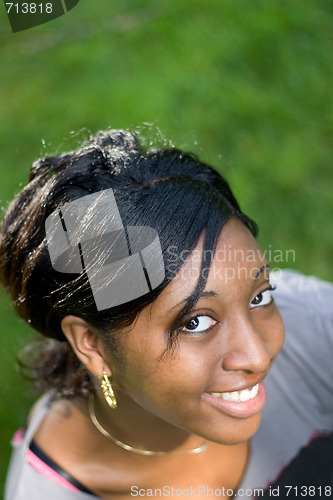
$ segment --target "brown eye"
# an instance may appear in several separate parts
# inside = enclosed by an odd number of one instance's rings
[[[196,316],[195,318],[191,318],[188,322],[184,324],[185,328],[189,330],[193,330],[198,327],[199,323],[199,320]]]
[[[186,333],[195,333],[199,334],[205,332],[211,328],[217,323],[214,319],[207,315],[202,315],[198,316],[195,316],[191,318],[187,321],[186,322],[180,330]]]
[[[272,287],[271,287],[261,292],[255,296],[251,302],[250,309],[261,306],[269,305],[273,300],[271,293]]]
[[[261,293],[255,297],[251,303],[253,305],[257,305],[261,303],[262,301],[262,293]]]

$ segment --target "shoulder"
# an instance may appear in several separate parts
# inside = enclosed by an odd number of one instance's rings
[[[295,357],[294,361],[302,372],[305,365],[311,365],[313,370],[327,377],[330,372],[332,376],[329,382],[333,390],[333,365],[331,361],[333,354],[333,284],[324,281],[312,276],[306,276],[291,270],[272,273],[272,284],[276,286],[274,293],[274,299],[280,312],[286,328],[286,339],[282,352]]]
[[[285,343],[276,363],[285,366],[289,365],[305,380],[312,384],[315,378],[319,385],[319,392],[325,388],[331,393],[333,392],[333,366],[331,361],[333,354],[333,285],[312,276],[306,276],[294,271],[287,270],[272,274],[272,284],[277,286],[274,292],[274,299],[280,312],[285,325],[286,332]]]
[[[259,462],[262,478],[272,481],[279,469],[290,461],[309,441],[316,432],[331,433],[333,429],[333,298],[333,285],[311,276],[305,276],[297,272],[287,270],[272,273],[271,283],[276,286],[273,296],[284,322],[286,333],[284,345],[265,380],[267,395],[267,401],[262,413],[262,423],[253,441],[254,452],[253,457],[254,468]]]
[[[30,410],[27,417],[26,422],[27,428],[37,419],[39,420],[44,417],[52,404],[56,397],[56,392],[52,390],[44,394],[35,401]]]
[[[271,273],[271,280],[273,285],[276,285],[276,290],[274,293],[274,298],[278,306],[282,312],[289,312],[296,314],[300,311],[306,311],[306,315],[317,314],[321,314],[333,318],[333,310],[332,306],[333,300],[333,284],[319,279],[313,276],[306,276],[298,272],[291,270],[280,270]]]
[[[280,392],[291,407],[296,407],[299,401],[303,401],[304,405],[298,408],[297,412],[303,412],[304,420],[312,415],[319,422],[324,420],[331,429],[333,422],[333,366],[332,362],[333,352],[333,285],[312,276],[305,276],[297,272],[288,270],[272,274],[272,284],[277,286],[274,295],[274,299],[280,311],[286,329],[285,343],[272,368],[272,377],[280,388]]]
[[[67,410],[61,400],[54,400],[55,394],[50,392],[41,397],[34,405],[29,413],[27,428],[22,440],[12,442],[13,450],[9,467],[6,479],[5,494],[5,500],[24,500],[29,497],[29,500],[45,498],[52,500],[60,499],[67,500],[92,499],[97,497],[85,493],[71,486],[68,488],[68,482],[61,476],[57,472],[58,469],[54,469],[36,455],[34,451],[30,448],[31,440],[36,438],[45,425],[50,428],[52,434],[49,434],[46,448],[49,453],[54,445],[54,438],[57,442],[62,440],[61,432],[57,431],[54,435],[50,426],[49,420],[64,418]],[[51,441],[51,448],[49,448],[49,441]],[[67,437],[67,446],[69,441]]]

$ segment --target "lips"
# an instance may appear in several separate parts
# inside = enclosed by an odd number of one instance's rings
[[[210,406],[232,417],[241,418],[246,418],[259,414],[265,404],[266,394],[265,388],[262,381],[255,385],[238,391],[226,392],[207,392],[203,393],[203,397],[206,402],[210,404]]]
[[[220,398],[224,400],[236,402],[244,402],[254,398],[257,396],[259,389],[259,384],[257,384],[251,388],[240,390],[242,391],[224,392],[220,393],[214,392],[208,393],[215,397]]]

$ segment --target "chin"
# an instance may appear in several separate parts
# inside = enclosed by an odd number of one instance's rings
[[[200,433],[200,435],[208,440],[215,442],[219,444],[229,446],[236,445],[249,440],[258,430],[261,422],[261,413],[246,419],[233,419],[234,421],[225,425],[220,424],[218,428],[212,425],[210,433]]]

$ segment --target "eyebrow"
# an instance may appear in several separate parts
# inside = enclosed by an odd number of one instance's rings
[[[187,303],[191,298],[191,296],[185,298],[173,306],[167,311],[162,315],[162,319],[163,318],[169,314],[175,309],[176,309],[182,305]],[[200,298],[207,297],[216,297],[218,294],[214,291],[203,291],[200,295],[198,301]]]
[[[255,281],[258,280],[264,270],[268,269],[269,271],[270,267],[269,264],[266,264],[260,268],[257,273],[255,277],[254,278]]]

